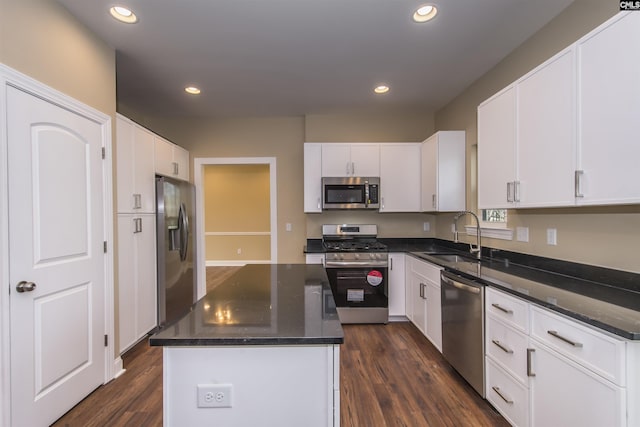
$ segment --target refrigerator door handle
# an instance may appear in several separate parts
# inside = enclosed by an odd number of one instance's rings
[[[189,229],[189,225],[188,216],[186,211],[186,207],[184,203],[181,203],[179,210],[179,217],[180,241],[180,259],[184,262],[187,258],[188,243]]]

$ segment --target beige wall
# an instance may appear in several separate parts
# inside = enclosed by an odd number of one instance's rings
[[[232,233],[270,233],[270,166],[265,164],[239,165],[228,165],[208,165],[204,167],[203,182],[205,198],[204,219],[205,233],[222,233],[206,236],[205,247],[207,261],[242,260],[267,261],[271,259],[269,235],[236,235]]]
[[[0,0],[0,62],[101,111],[114,117],[116,108],[115,67],[115,51],[78,22],[66,9],[53,0]]]
[[[637,238],[640,227],[640,205],[613,207],[521,210],[509,210],[509,227],[514,229],[518,226],[529,227],[530,242],[525,242],[484,239],[485,245],[520,252],[620,269],[640,273],[640,258],[637,248]],[[595,0],[576,0],[572,5],[467,89],[452,102],[436,113],[435,123],[438,130],[463,129],[467,131],[468,154],[473,155],[472,145],[477,144],[477,126],[476,115],[477,105],[559,51],[566,47],[618,12],[618,3]],[[452,221],[451,215],[439,215],[436,236],[447,239],[451,238],[450,225]],[[558,242],[557,246],[546,245],[546,228],[557,228]],[[476,191],[470,191],[467,195],[467,208],[476,208]],[[468,186],[475,189],[475,169],[468,165]]]

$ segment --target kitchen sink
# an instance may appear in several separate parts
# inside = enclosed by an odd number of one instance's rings
[[[471,262],[475,263],[479,262],[477,259],[469,257],[456,254],[433,254],[429,256],[445,262],[457,263],[460,262]]]

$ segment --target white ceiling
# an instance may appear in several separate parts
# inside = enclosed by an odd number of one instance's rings
[[[143,113],[164,116],[232,116],[299,115],[364,109],[411,108],[436,109],[442,107],[570,4],[573,0],[434,0],[425,2],[439,6],[439,15],[430,23],[416,24],[411,19],[414,10],[424,2],[412,0],[121,0],[117,4],[131,7],[140,19],[136,25],[121,24],[109,16],[108,9],[116,3],[110,0],[57,0],[116,50],[118,101]],[[388,84],[392,91],[382,96],[373,94],[372,88],[380,83]],[[184,94],[183,87],[194,84],[203,90],[197,98]]]

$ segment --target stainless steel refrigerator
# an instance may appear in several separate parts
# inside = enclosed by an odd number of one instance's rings
[[[197,294],[194,264],[195,260],[195,242],[193,230],[195,223],[195,195],[194,186],[187,182],[176,180],[166,177],[156,176],[157,222],[157,264],[158,298],[158,327],[162,329],[180,318],[189,311],[196,300]]]

